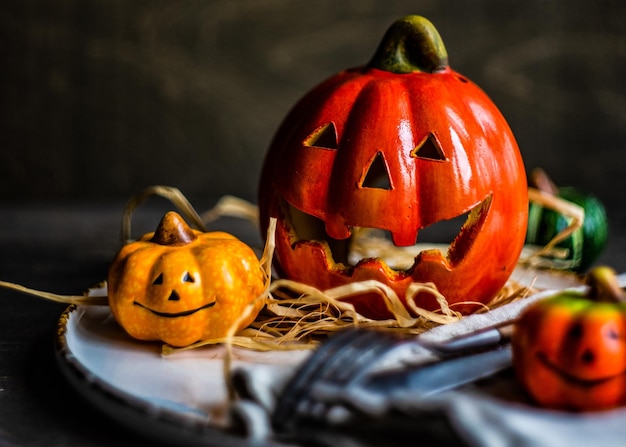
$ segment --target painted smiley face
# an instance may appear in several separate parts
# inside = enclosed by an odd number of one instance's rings
[[[623,405],[626,401],[626,323],[625,310],[622,304],[593,302],[578,296],[565,294],[535,304],[520,317],[513,340],[514,362],[519,380],[535,401],[544,407],[578,411],[598,410]]]
[[[169,312],[159,311],[150,307],[147,305],[135,300],[132,304],[143,308],[160,317],[167,318],[173,318],[186,317],[194,314],[199,311],[213,307],[217,301],[210,302],[191,309],[173,312]],[[179,292],[174,288],[170,289],[164,288],[163,292],[156,294],[161,295],[165,294],[167,297],[166,302],[181,302],[181,292]],[[185,283],[194,284],[196,283],[195,277],[188,272],[185,272],[181,281],[181,285],[185,285]],[[153,287],[158,286],[162,286],[164,282],[163,277],[163,273],[160,273],[152,283]]]

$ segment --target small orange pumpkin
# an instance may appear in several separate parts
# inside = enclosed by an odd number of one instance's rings
[[[199,341],[225,337],[235,323],[240,328],[247,326],[254,320],[263,305],[263,300],[258,299],[251,310],[246,307],[262,295],[265,285],[265,278],[260,262],[251,248],[230,234],[222,232],[203,232],[191,229],[177,212],[168,212],[163,218],[155,232],[144,235],[140,240],[128,244],[121,248],[112,262],[108,274],[108,287],[109,305],[114,317],[130,336],[140,340],[159,340],[174,346],[186,346]],[[247,310],[248,316],[241,317]]]
[[[515,326],[512,342],[514,363],[519,381],[538,404],[550,408],[579,411],[599,410],[626,404],[626,303],[622,301],[623,293],[617,284],[613,270],[607,267],[596,267],[588,273],[590,288],[588,294],[566,291],[533,304],[523,312]]]

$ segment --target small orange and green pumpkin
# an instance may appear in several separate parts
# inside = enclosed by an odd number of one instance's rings
[[[624,293],[617,283],[615,273],[610,267],[600,266],[591,270],[588,275],[589,290],[585,293],[576,291],[564,291],[546,299],[534,303],[522,313],[515,325],[512,341],[514,365],[519,380],[523,387],[538,404],[545,407],[565,410],[584,411],[606,409],[626,404],[626,303]]]

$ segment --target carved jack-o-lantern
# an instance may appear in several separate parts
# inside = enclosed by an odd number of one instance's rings
[[[169,212],[164,217],[155,232],[144,235],[140,240],[128,244],[121,248],[110,267],[107,281],[110,308],[117,322],[133,337],[140,340],[159,340],[174,346],[185,346],[198,341],[225,337],[236,323],[240,329],[251,323],[263,305],[263,300],[259,299],[246,319],[239,319],[248,306],[263,293],[265,281],[260,262],[251,248],[233,236],[223,232],[202,232],[189,228],[177,213]]]
[[[269,215],[277,218],[275,265],[282,276],[325,289],[352,282],[372,279],[390,285],[403,300],[407,287],[414,282],[433,282],[452,305],[462,301],[486,302],[498,292],[512,273],[524,242],[527,217],[527,185],[522,159],[511,131],[498,109],[481,89],[448,66],[444,45],[431,23],[419,16],[409,16],[393,24],[371,62],[365,67],[343,71],[320,84],[299,101],[281,124],[267,153],[261,177],[259,199],[262,225],[267,225]],[[364,259],[351,265],[348,261],[349,244],[355,228],[364,227],[388,230],[395,245],[408,246],[420,241],[420,230],[461,215],[468,218],[446,254],[434,249],[419,253],[410,269],[396,271],[380,259]],[[389,315],[383,302],[375,296],[365,295],[352,298],[358,310],[370,317],[383,318]],[[431,295],[417,295],[416,304],[431,310],[439,306]],[[477,307],[459,304],[455,309],[469,313]]]

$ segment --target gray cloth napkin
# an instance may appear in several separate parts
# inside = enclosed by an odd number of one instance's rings
[[[421,445],[434,445],[441,442],[459,445],[494,447],[508,446],[533,447],[567,446],[571,447],[595,445],[622,447],[626,445],[626,408],[594,413],[573,413],[545,410],[532,404],[516,382],[513,372],[509,370],[489,380],[422,399],[404,399],[400,396],[390,395],[382,405],[368,407],[363,396],[354,395],[351,403],[359,416],[344,424],[338,423],[303,431],[297,435],[317,445],[361,447],[380,445],[406,445],[406,440],[412,440]],[[255,439],[274,439],[281,435],[273,432],[270,420],[277,398],[287,382],[297,371],[297,367],[265,365],[239,367],[233,371],[233,382],[243,399],[233,407],[233,415],[243,422],[249,437]],[[555,290],[546,290],[531,297],[505,305],[483,314],[471,315],[455,323],[435,328],[418,337],[433,341],[442,340],[516,318],[525,307],[538,300],[554,294]],[[392,358],[385,358],[377,368],[387,368],[433,360],[433,353],[413,345],[410,349],[397,351]],[[623,287],[626,283],[626,273],[617,278]]]

